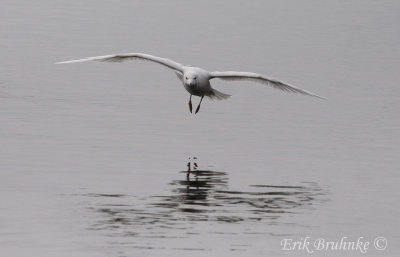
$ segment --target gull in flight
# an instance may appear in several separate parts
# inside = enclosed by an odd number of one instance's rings
[[[195,113],[199,112],[202,99],[206,96],[212,99],[216,99],[220,100],[229,98],[230,95],[221,92],[211,87],[210,80],[216,78],[224,80],[246,80],[261,83],[288,92],[300,93],[324,99],[322,97],[279,81],[272,79],[260,74],[249,72],[225,71],[214,71],[210,72],[201,68],[186,66],[166,58],[159,57],[141,53],[127,53],[125,54],[116,54],[101,56],[89,57],[81,59],[59,62],[55,64],[61,64],[82,62],[91,61],[114,62],[120,62],[133,59],[135,60],[150,61],[160,64],[175,71],[176,75],[182,83],[184,87],[190,94],[189,103],[189,109],[192,113],[192,95],[201,97],[200,101],[196,109]]]

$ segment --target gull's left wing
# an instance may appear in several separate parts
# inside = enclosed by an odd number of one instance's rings
[[[268,78],[265,76],[257,73],[247,72],[226,71],[222,72],[218,71],[213,71],[215,72],[210,72],[211,79],[214,78],[218,78],[224,80],[246,80],[260,83],[268,85],[280,90],[286,91],[287,92],[291,92],[304,94],[324,99],[326,99],[322,97],[312,93],[276,80]]]

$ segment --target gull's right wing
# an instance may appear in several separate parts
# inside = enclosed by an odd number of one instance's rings
[[[117,54],[101,56],[89,57],[81,59],[66,61],[58,62],[55,64],[62,64],[82,62],[91,61],[114,62],[120,62],[128,60],[136,60],[149,61],[157,63],[179,72],[183,73],[183,68],[185,67],[181,64],[168,59],[141,53],[128,53],[124,54]]]

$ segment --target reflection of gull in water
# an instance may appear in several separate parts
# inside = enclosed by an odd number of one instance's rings
[[[268,85],[280,90],[284,91],[304,94],[321,98],[321,97],[277,80],[272,79],[258,73],[230,71],[216,71],[210,72],[201,68],[186,66],[169,59],[163,58],[141,53],[129,53],[125,54],[117,54],[101,56],[91,57],[75,60],[60,62],[57,64],[91,61],[120,62],[132,59],[150,61],[160,64],[175,71],[176,74],[183,84],[184,88],[190,93],[189,106],[190,112],[192,112],[192,104],[191,99],[192,95],[201,97],[200,102],[195,112],[196,114],[198,112],[204,96],[206,96],[212,99],[217,99],[219,100],[228,98],[230,95],[223,93],[212,88],[210,82],[211,79],[216,78],[224,80],[246,80],[260,83]]]
[[[190,240],[185,242],[197,241],[199,235],[210,236],[218,240],[220,233],[223,237],[236,238],[245,234],[258,234],[275,236],[288,233],[296,226],[309,226],[301,217],[310,213],[317,206],[325,202],[327,191],[323,189],[316,183],[301,183],[294,185],[280,185],[262,184],[246,186],[244,190],[229,188],[228,177],[227,173],[221,171],[207,170],[201,168],[197,159],[193,158],[189,160],[187,170],[180,172],[181,178],[174,180],[169,184],[170,190],[162,195],[144,197],[126,194],[97,192],[80,195],[79,202],[85,206],[85,212],[83,216],[89,222],[88,229],[97,235],[106,236],[106,241],[109,247],[124,246],[134,250],[153,249],[161,250],[166,249],[186,249],[187,245],[176,245],[177,238]],[[241,245],[232,245],[232,249],[242,249]],[[201,247],[196,250],[205,250],[208,248]]]
[[[92,229],[111,230],[115,232],[121,230],[126,234],[130,227],[138,234],[138,226],[144,226],[145,230],[157,224],[166,228],[185,227],[189,225],[186,221],[197,222],[207,221],[220,223],[250,221],[278,222],[280,218],[285,216],[312,212],[313,206],[325,202],[326,191],[322,189],[315,183],[307,182],[296,185],[249,185],[245,191],[229,189],[227,173],[221,171],[205,170],[199,168],[198,161],[191,159],[187,166],[187,170],[181,172],[186,174],[182,180],[174,180],[170,183],[171,187],[171,194],[138,199],[133,196],[117,194],[89,194],[91,198],[100,200],[101,204],[95,205],[92,209],[104,215],[93,224]]]
[[[186,174],[186,180],[176,180],[170,183],[175,187],[172,190],[175,194],[171,196],[161,197],[163,201],[159,203],[155,203],[156,206],[163,206],[169,208],[176,208],[180,211],[187,212],[193,212],[198,213],[207,211],[197,207],[202,206],[210,206],[219,205],[207,198],[212,197],[212,192],[217,188],[226,188],[228,183],[227,173],[223,172],[208,170],[202,170],[198,169],[198,165],[196,159],[193,159],[193,164],[190,160],[187,164],[187,170],[181,172]]]
[[[175,180],[170,185],[179,186],[172,189],[173,195],[164,197],[160,197],[162,201],[153,205],[171,208],[183,212],[208,214],[207,219],[213,219],[217,221],[228,222],[236,222],[246,220],[276,219],[286,214],[301,213],[299,212],[310,210],[310,206],[318,201],[318,196],[325,193],[319,188],[317,184],[310,182],[294,186],[286,185],[250,185],[248,190],[244,191],[234,190],[228,190],[228,183],[227,173],[208,170],[203,170],[198,168],[197,162],[193,163],[193,170],[189,161],[187,171],[182,171],[187,173],[186,180]],[[204,216],[192,216],[188,217],[192,220],[203,220]]]

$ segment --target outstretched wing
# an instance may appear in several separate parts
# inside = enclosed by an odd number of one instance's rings
[[[324,98],[317,95],[295,87],[273,79],[268,78],[260,74],[248,72],[224,71],[226,72],[213,71],[215,72],[210,72],[211,79],[212,78],[218,78],[224,80],[245,80],[252,81],[268,85],[281,90],[288,92],[292,92],[304,94],[324,99]]]
[[[155,62],[174,70],[178,71],[183,72],[183,65],[166,58],[163,58],[146,54],[140,53],[128,53],[124,54],[117,54],[101,56],[89,57],[81,59],[66,61],[58,62],[55,64],[60,64],[73,63],[91,61],[114,62],[120,62],[128,60],[139,60]]]

